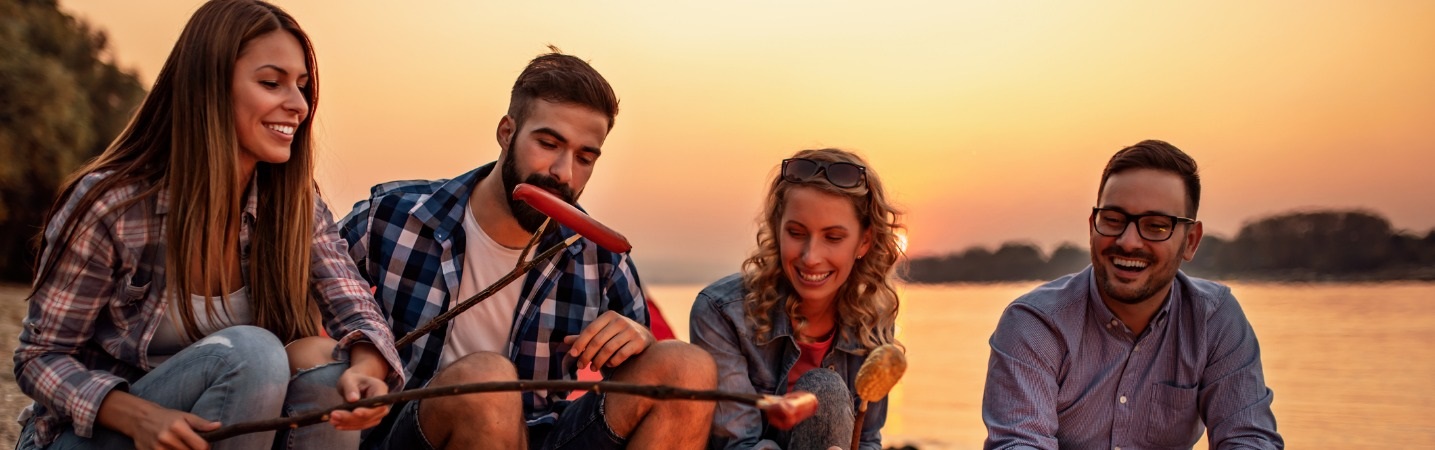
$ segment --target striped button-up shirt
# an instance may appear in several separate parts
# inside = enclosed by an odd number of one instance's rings
[[[1140,336],[1135,335],[1100,301],[1091,267],[1046,284],[1014,301],[1005,311],[990,341],[991,353],[983,402],[983,417],[989,432],[986,449],[1191,449],[1200,438],[1204,427],[1209,427],[1211,448],[1283,449],[1270,406],[1274,395],[1264,381],[1256,335],[1227,286],[1178,274],[1167,299]]]
[[[36,417],[37,445],[46,446],[70,423],[78,436],[91,437],[102,401],[113,388],[122,388],[153,369],[147,350],[166,308],[164,221],[170,201],[166,192],[122,206],[145,188],[137,184],[122,185],[100,195],[90,208],[77,212],[79,199],[108,173],[85,175],[45,230],[46,242],[56,242],[62,225],[73,219],[81,222],[67,248],[47,247],[41,257],[42,264],[55,259],[55,272],[34,291],[13,360],[18,387],[36,401],[20,417]],[[373,342],[393,368],[400,367],[390,331],[339,237],[330,211],[316,196],[310,280],[322,313],[327,333],[341,340],[334,357],[347,359],[346,349],[358,342]],[[241,271],[248,280],[250,238],[254,225],[256,219],[258,184],[250,183],[240,225]],[[397,369],[389,382],[392,389],[402,385],[402,374]]]
[[[376,296],[387,315],[395,335],[402,336],[435,318],[463,298],[455,298],[463,270],[465,242],[462,221],[474,186],[494,169],[493,162],[450,180],[398,181],[374,186],[370,198],[360,201],[341,223],[341,233],[350,244],[351,255],[376,290]],[[583,238],[547,262],[536,267],[524,277],[506,353],[515,366],[520,380],[553,380],[576,379],[576,359],[566,356],[570,347],[562,338],[578,334],[602,313],[610,309],[647,326],[647,312],[636,271],[628,254],[612,253]],[[447,324],[398,351],[409,375],[409,389],[425,386],[438,370],[448,329]],[[530,424],[551,423],[567,403],[564,391],[532,391],[523,393],[525,415]],[[529,257],[576,233],[564,227],[544,237]]]

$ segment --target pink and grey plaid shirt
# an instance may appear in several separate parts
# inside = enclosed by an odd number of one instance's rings
[[[121,204],[144,190],[139,184],[123,185],[101,195],[89,209],[76,211],[78,200],[108,173],[93,173],[84,177],[45,231],[46,242],[55,243],[64,224],[73,219],[82,222],[66,248],[47,247],[41,257],[42,265],[56,258],[55,272],[29,297],[29,308],[14,356],[14,370],[19,388],[36,402],[21,414],[21,421],[35,420],[37,445],[47,445],[71,423],[77,436],[91,437],[102,401],[112,389],[123,389],[153,368],[146,351],[166,308],[164,281],[164,220],[169,200],[165,191],[120,209]],[[311,263],[312,292],[316,295],[327,332],[340,340],[335,358],[348,358],[345,349],[358,342],[371,342],[378,348],[395,372],[388,381],[391,390],[403,386],[403,374],[391,334],[366,285],[348,254],[347,245],[339,236],[331,214],[324,202],[316,198]],[[249,248],[257,207],[257,184],[250,183],[240,229],[241,268],[248,279]]]

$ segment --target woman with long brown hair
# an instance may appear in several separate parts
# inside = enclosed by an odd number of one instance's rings
[[[783,161],[779,175],[772,180],[759,225],[756,251],[744,262],[742,272],[719,280],[703,290],[691,308],[691,341],[711,353],[718,365],[719,389],[780,395],[797,389],[815,393],[821,402],[818,414],[787,433],[766,425],[756,407],[731,403],[718,403],[709,448],[734,449],[850,448],[853,432],[856,373],[870,351],[883,344],[893,343],[898,299],[891,277],[902,251],[898,242],[901,214],[889,201],[878,176],[862,158],[842,149],[803,150]],[[861,436],[862,449],[881,449],[880,431],[886,419],[886,399],[869,405]]]
[[[17,384],[36,402],[21,415],[24,426],[18,448],[209,448],[198,431],[386,393],[403,382],[393,338],[352,261],[313,180],[314,148],[311,132],[318,96],[318,71],[310,40],[290,15],[260,0],[213,0],[195,11],[137,113],[115,142],[67,181],[47,221],[29,309],[14,357]],[[333,414],[330,423],[286,433],[278,443],[273,432],[246,435],[215,443],[216,448],[356,448],[359,429],[375,426],[388,411],[380,407]],[[318,317],[333,338],[321,337]]]

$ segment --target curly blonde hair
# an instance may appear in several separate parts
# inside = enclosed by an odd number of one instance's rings
[[[898,232],[906,228],[900,221],[902,212],[890,203],[876,173],[860,156],[844,150],[828,148],[799,151],[791,157],[823,162],[846,162],[866,167],[864,184],[851,188],[837,188],[822,177],[800,182],[785,181],[779,172],[771,182],[756,236],[757,248],[743,263],[742,277],[747,293],[744,300],[747,318],[759,336],[767,337],[772,331],[772,308],[782,307],[793,320],[795,331],[803,330],[808,321],[797,312],[801,299],[795,295],[791,282],[784,274],[778,240],[779,223],[785,212],[787,195],[795,187],[806,187],[851,199],[863,232],[870,232],[872,239],[871,249],[861,258],[856,260],[850,276],[836,294],[837,328],[842,335],[857,340],[866,352],[882,344],[894,342],[895,320],[900,302],[892,280],[901,253]]]

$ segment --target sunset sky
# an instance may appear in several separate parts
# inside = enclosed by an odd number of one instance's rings
[[[1435,23],[1435,1],[1144,2],[1140,1],[892,2],[856,1],[390,2],[366,1],[277,1],[298,19],[315,43],[320,65],[320,182],[336,214],[343,214],[376,183],[396,179],[452,177],[497,157],[494,128],[506,109],[508,90],[523,65],[551,44],[589,61],[608,78],[621,98],[621,112],[582,203],[593,215],[629,237],[641,272],[651,281],[709,281],[734,270],[750,250],[763,188],[782,158],[802,148],[842,147],[863,153],[907,212],[912,256],[933,255],[1012,240],[1028,240],[1048,250],[1063,241],[1086,244],[1086,221],[1105,160],[1120,148],[1150,137],[1169,141],[1198,159],[1205,184],[1200,216],[1208,232],[1232,238],[1243,221],[1299,208],[1365,208],[1382,214],[1397,227],[1424,235],[1435,225]],[[113,58],[149,85],[198,1],[61,0],[61,8],[108,32]]]

